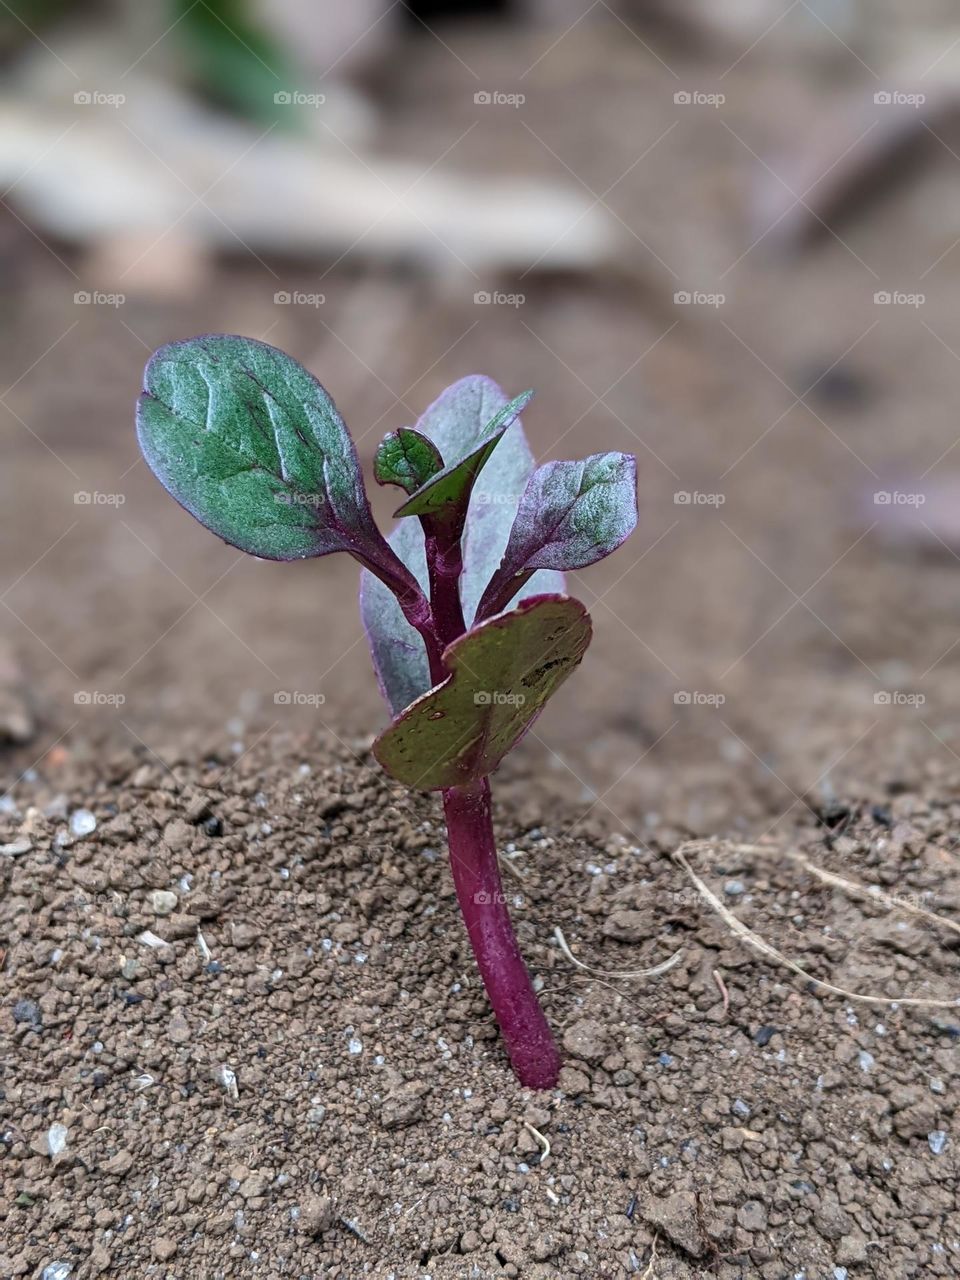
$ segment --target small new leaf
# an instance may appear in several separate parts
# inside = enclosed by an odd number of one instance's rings
[[[374,473],[376,481],[381,485],[394,484],[412,495],[443,469],[443,459],[435,444],[413,428],[400,428],[384,437],[379,446],[374,460]]]
[[[464,516],[475,481],[507,429],[514,423],[533,396],[533,391],[526,391],[502,407],[484,427],[480,443],[463,457],[442,469],[420,488],[394,513],[396,517],[421,516],[434,516],[460,518]]]
[[[631,534],[637,521],[636,460],[631,454],[611,453],[593,455],[582,461],[550,462],[534,471],[522,495],[501,564],[485,590],[477,611],[477,619],[487,618],[503,609],[528,576],[538,569],[566,571],[586,567],[611,553]]]
[[[539,596],[524,601],[516,610],[479,625],[454,642],[444,651],[444,662],[451,676],[410,705],[374,743],[374,756],[389,774],[410,787],[432,791],[475,782],[492,772],[532,724],[547,701],[581,661],[591,638],[590,618],[582,604],[565,596]]]
[[[164,346],[147,363],[143,392],[137,406],[137,436],[148,464],[173,497],[211,531],[242,550],[266,559],[289,560],[345,551],[404,580],[414,592],[417,584],[386,544],[372,519],[353,443],[333,403],[321,384],[297,361],[269,345],[244,337],[208,335]]]

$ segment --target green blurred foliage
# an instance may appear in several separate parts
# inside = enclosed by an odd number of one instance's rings
[[[295,84],[287,54],[257,23],[246,0],[170,0],[188,70],[198,88],[213,100],[246,116],[263,121],[273,121],[278,118],[273,95]]]

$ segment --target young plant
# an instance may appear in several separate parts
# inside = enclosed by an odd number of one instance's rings
[[[608,555],[636,526],[635,458],[615,452],[536,467],[518,421],[531,392],[511,400],[487,377],[467,376],[444,391],[415,425],[387,434],[375,454],[377,483],[398,486],[406,495],[396,514],[401,521],[386,541],[372,518],[354,445],[328,393],[304,367],[283,352],[250,338],[209,334],[163,347],[149,360],[136,416],[139,444],[152,471],[180,504],[226,542],[261,558],[285,561],[345,551],[363,566],[360,606],[380,687],[395,718],[374,744],[373,754],[388,774],[408,787],[441,792],[454,885],[478,966],[516,1074],[530,1088],[555,1086],[560,1056],[520,954],[505,904],[492,828],[489,777],[583,657],[592,635],[585,606],[564,594],[562,571],[582,568]]]

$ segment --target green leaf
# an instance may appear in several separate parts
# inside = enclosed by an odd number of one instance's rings
[[[541,596],[523,602],[518,609],[483,623],[447,647],[443,661],[451,673],[448,679],[419,698],[375,741],[373,752],[386,771],[403,784],[428,791],[471,783],[491,773],[532,724],[548,700],[580,662],[592,636],[589,616],[582,604],[564,596]]]
[[[465,617],[471,621],[484,588],[500,563],[526,482],[535,465],[520,421],[516,422],[502,439],[484,468],[482,479],[474,489],[463,540],[464,571],[460,585]],[[372,575],[364,572],[361,583],[361,612],[381,690],[395,715],[431,686],[426,656],[420,637],[404,618],[390,591]],[[476,449],[489,425],[508,404],[507,396],[491,379],[474,374],[449,386],[418,420],[417,430],[434,442],[444,459],[457,460]],[[426,592],[428,585],[423,533],[419,520],[400,520],[388,542]],[[564,590],[564,581],[560,573],[537,572],[524,587],[518,598]]]
[[[463,518],[477,477],[507,430],[517,419],[532,397],[534,391],[526,391],[500,409],[482,431],[482,442],[456,462],[448,465],[411,496],[394,514],[397,518],[412,516],[447,516]]]
[[[435,445],[427,438],[412,428],[400,428],[384,437],[379,446],[374,460],[374,476],[380,485],[392,484],[404,489],[409,494],[413,494],[443,468],[443,460]]]
[[[478,609],[478,618],[489,617],[504,608],[525,578],[536,569],[575,570],[596,562],[615,550],[632,533],[637,521],[636,460],[631,454],[597,454],[578,462],[549,462],[535,471],[526,485],[500,567],[485,590]]]
[[[173,497],[210,530],[239,549],[267,559],[290,560],[347,550],[365,563],[401,576],[412,588],[416,585],[386,544],[372,518],[354,445],[333,403],[321,384],[298,362],[277,349],[248,338],[208,334],[160,348],[149,361],[137,410],[138,439],[148,464]]]

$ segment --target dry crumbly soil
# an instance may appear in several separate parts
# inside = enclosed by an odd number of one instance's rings
[[[681,833],[652,827],[642,847],[554,804],[544,828],[545,797],[508,767],[498,833],[519,936],[566,1054],[559,1089],[541,1095],[519,1088],[508,1070],[458,919],[435,800],[395,790],[364,752],[324,736],[273,735],[259,744],[222,738],[165,747],[163,764],[149,750],[63,749],[17,783],[1,816],[3,903],[2,1033],[4,1041],[0,1274],[7,1277],[393,1277],[397,1280],[648,1276],[827,1280],[951,1276],[960,1268],[956,1102],[960,1019],[955,1011],[873,1007],[822,994],[739,945],[667,856]],[[719,843],[696,859],[697,869],[740,917],[819,977],[863,991],[947,998],[957,987],[957,935],[905,911],[908,903],[955,916],[960,889],[954,831],[960,814],[960,773],[926,792],[856,797],[796,823],[793,846],[840,875],[890,888],[893,898],[864,903],[817,882],[782,858],[755,857]],[[682,950],[677,967],[652,981],[594,976],[574,969],[551,936],[558,925],[577,953],[602,970],[635,970]]]

